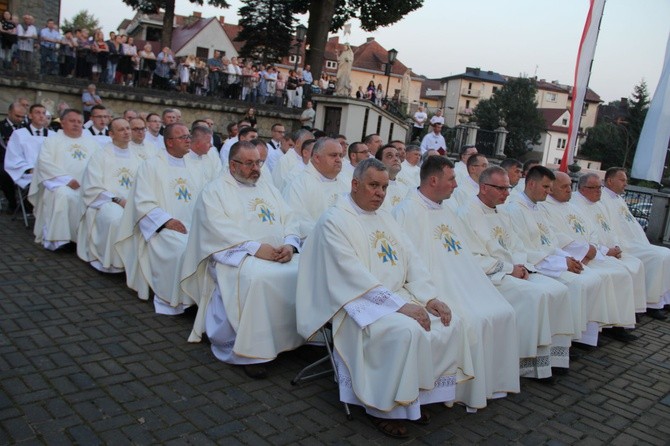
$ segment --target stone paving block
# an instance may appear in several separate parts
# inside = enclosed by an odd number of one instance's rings
[[[75,443],[82,445],[97,445],[101,444],[101,441],[95,433],[87,426],[75,426],[67,430],[69,434],[72,438]]]

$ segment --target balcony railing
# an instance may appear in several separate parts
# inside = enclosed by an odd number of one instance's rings
[[[464,88],[461,91],[461,95],[464,96],[479,98],[482,94],[482,90],[478,89],[474,89]]]

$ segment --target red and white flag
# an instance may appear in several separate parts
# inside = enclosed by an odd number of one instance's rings
[[[567,166],[573,163],[574,154],[579,126],[581,120],[582,110],[591,72],[591,68],[594,57],[599,30],[605,4],[605,0],[590,0],[590,6],[583,32],[579,48],[576,65],[572,93],[572,98],[570,112],[570,120],[568,134],[568,141],[563,156],[560,167],[560,171],[567,172]]]

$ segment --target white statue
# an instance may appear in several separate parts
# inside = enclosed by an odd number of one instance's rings
[[[351,87],[350,78],[352,66],[354,58],[354,54],[349,44],[347,42],[344,46],[344,51],[339,55],[338,60],[337,80],[336,95],[349,97],[351,94]]]

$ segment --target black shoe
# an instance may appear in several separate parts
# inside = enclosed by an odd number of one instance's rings
[[[588,352],[596,350],[597,347],[578,342],[573,341],[572,343],[572,347]]]
[[[243,366],[246,375],[253,379],[263,379],[267,378],[267,371],[266,367],[262,364],[252,364]]]
[[[658,320],[665,320],[668,318],[667,317],[662,310],[658,309],[647,309],[646,314],[652,318]]]
[[[552,376],[564,376],[569,374],[569,370],[568,368],[556,367],[552,367]]]
[[[603,329],[602,333],[607,336],[613,339],[623,342],[630,342],[638,339],[638,336],[629,333],[622,327],[612,327],[614,328]]]
[[[555,376],[552,375],[552,376],[545,378],[539,378],[535,380],[537,382],[541,384],[548,385],[553,385],[556,383],[556,379]],[[553,373],[553,368],[552,371]]]

